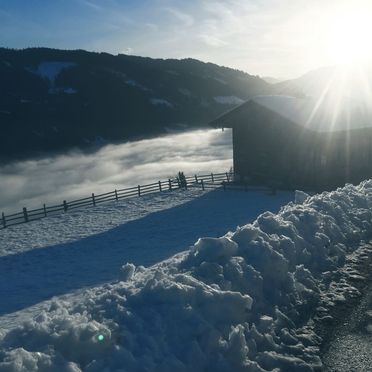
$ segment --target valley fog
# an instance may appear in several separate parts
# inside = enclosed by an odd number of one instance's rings
[[[198,130],[190,132],[174,134],[156,138],[130,142],[116,145],[108,145],[91,154],[84,154],[76,151],[62,155],[40,159],[17,162],[0,167],[0,210],[7,214],[20,211],[22,207],[33,208],[41,207],[44,203],[49,204],[58,204],[65,200],[70,200],[89,196],[93,192],[97,194],[135,185],[155,182],[160,179],[166,179],[176,176],[178,171],[182,171],[187,175],[204,172],[221,172],[228,171],[232,165],[232,145],[231,130]]]

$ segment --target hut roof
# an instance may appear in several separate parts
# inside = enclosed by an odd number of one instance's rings
[[[217,127],[223,126],[227,127],[231,126],[230,121],[235,115],[244,111],[249,115],[249,110],[253,102],[291,121],[308,129],[319,132],[326,132],[341,131],[360,128],[372,127],[372,102],[365,100],[358,100],[351,97],[340,97],[336,101],[334,96],[325,96],[317,99],[310,97],[298,97],[278,95],[269,95],[265,96],[257,96],[217,118],[211,124]]]

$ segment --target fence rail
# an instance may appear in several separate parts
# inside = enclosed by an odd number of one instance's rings
[[[224,173],[214,173],[199,175],[179,177],[148,184],[119,189],[101,194],[96,194],[92,193],[91,196],[70,201],[65,200],[60,204],[49,206],[44,205],[40,208],[28,210],[25,206],[21,212],[7,215],[1,213],[0,229],[37,220],[49,216],[59,214],[62,212],[67,212],[73,209],[95,206],[102,203],[113,201],[117,201],[129,198],[138,197],[149,194],[180,189],[187,189],[190,187],[199,187],[203,189],[214,189],[222,187],[223,190],[230,189],[259,190],[267,190],[267,188],[261,187],[253,187],[234,183],[232,172],[226,172]]]

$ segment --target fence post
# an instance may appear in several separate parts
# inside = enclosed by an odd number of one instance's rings
[[[202,190],[204,191],[205,190],[203,178],[201,181]]]
[[[160,179],[158,182],[159,186],[159,191],[162,192],[162,187]]]
[[[6,228],[6,220],[4,212],[2,212],[2,223],[4,228]]]
[[[195,175],[195,179],[196,183],[198,183],[198,179],[197,175]]]
[[[46,204],[43,204],[44,216],[45,217],[47,217],[47,213]]]
[[[171,179],[168,180],[169,184],[169,189],[171,192],[172,188],[172,184]]]
[[[118,194],[116,188],[114,192],[115,192],[115,198],[117,202],[118,200]]]
[[[28,208],[24,207],[23,208],[24,219],[26,223],[29,221],[28,216],[27,209]]]
[[[92,194],[92,200],[93,206],[96,206],[95,196],[93,192]]]
[[[211,173],[211,178],[213,184],[214,182],[214,177],[213,173]]]
[[[138,185],[138,195],[140,198],[141,194],[140,185]]]
[[[68,206],[67,202],[66,201],[65,199],[63,202],[64,213],[65,212],[67,212]]]
[[[226,177],[228,183],[229,181],[229,177],[228,172],[226,172]]]

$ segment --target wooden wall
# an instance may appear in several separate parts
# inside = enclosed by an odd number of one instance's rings
[[[317,191],[333,189],[346,183],[358,183],[363,180],[372,177],[372,129],[363,129],[347,131],[329,132],[314,132],[292,122],[253,102],[248,102],[243,108],[229,115],[229,120],[225,125],[233,128],[234,171],[242,180],[255,184],[264,184],[286,189],[298,188]]]

